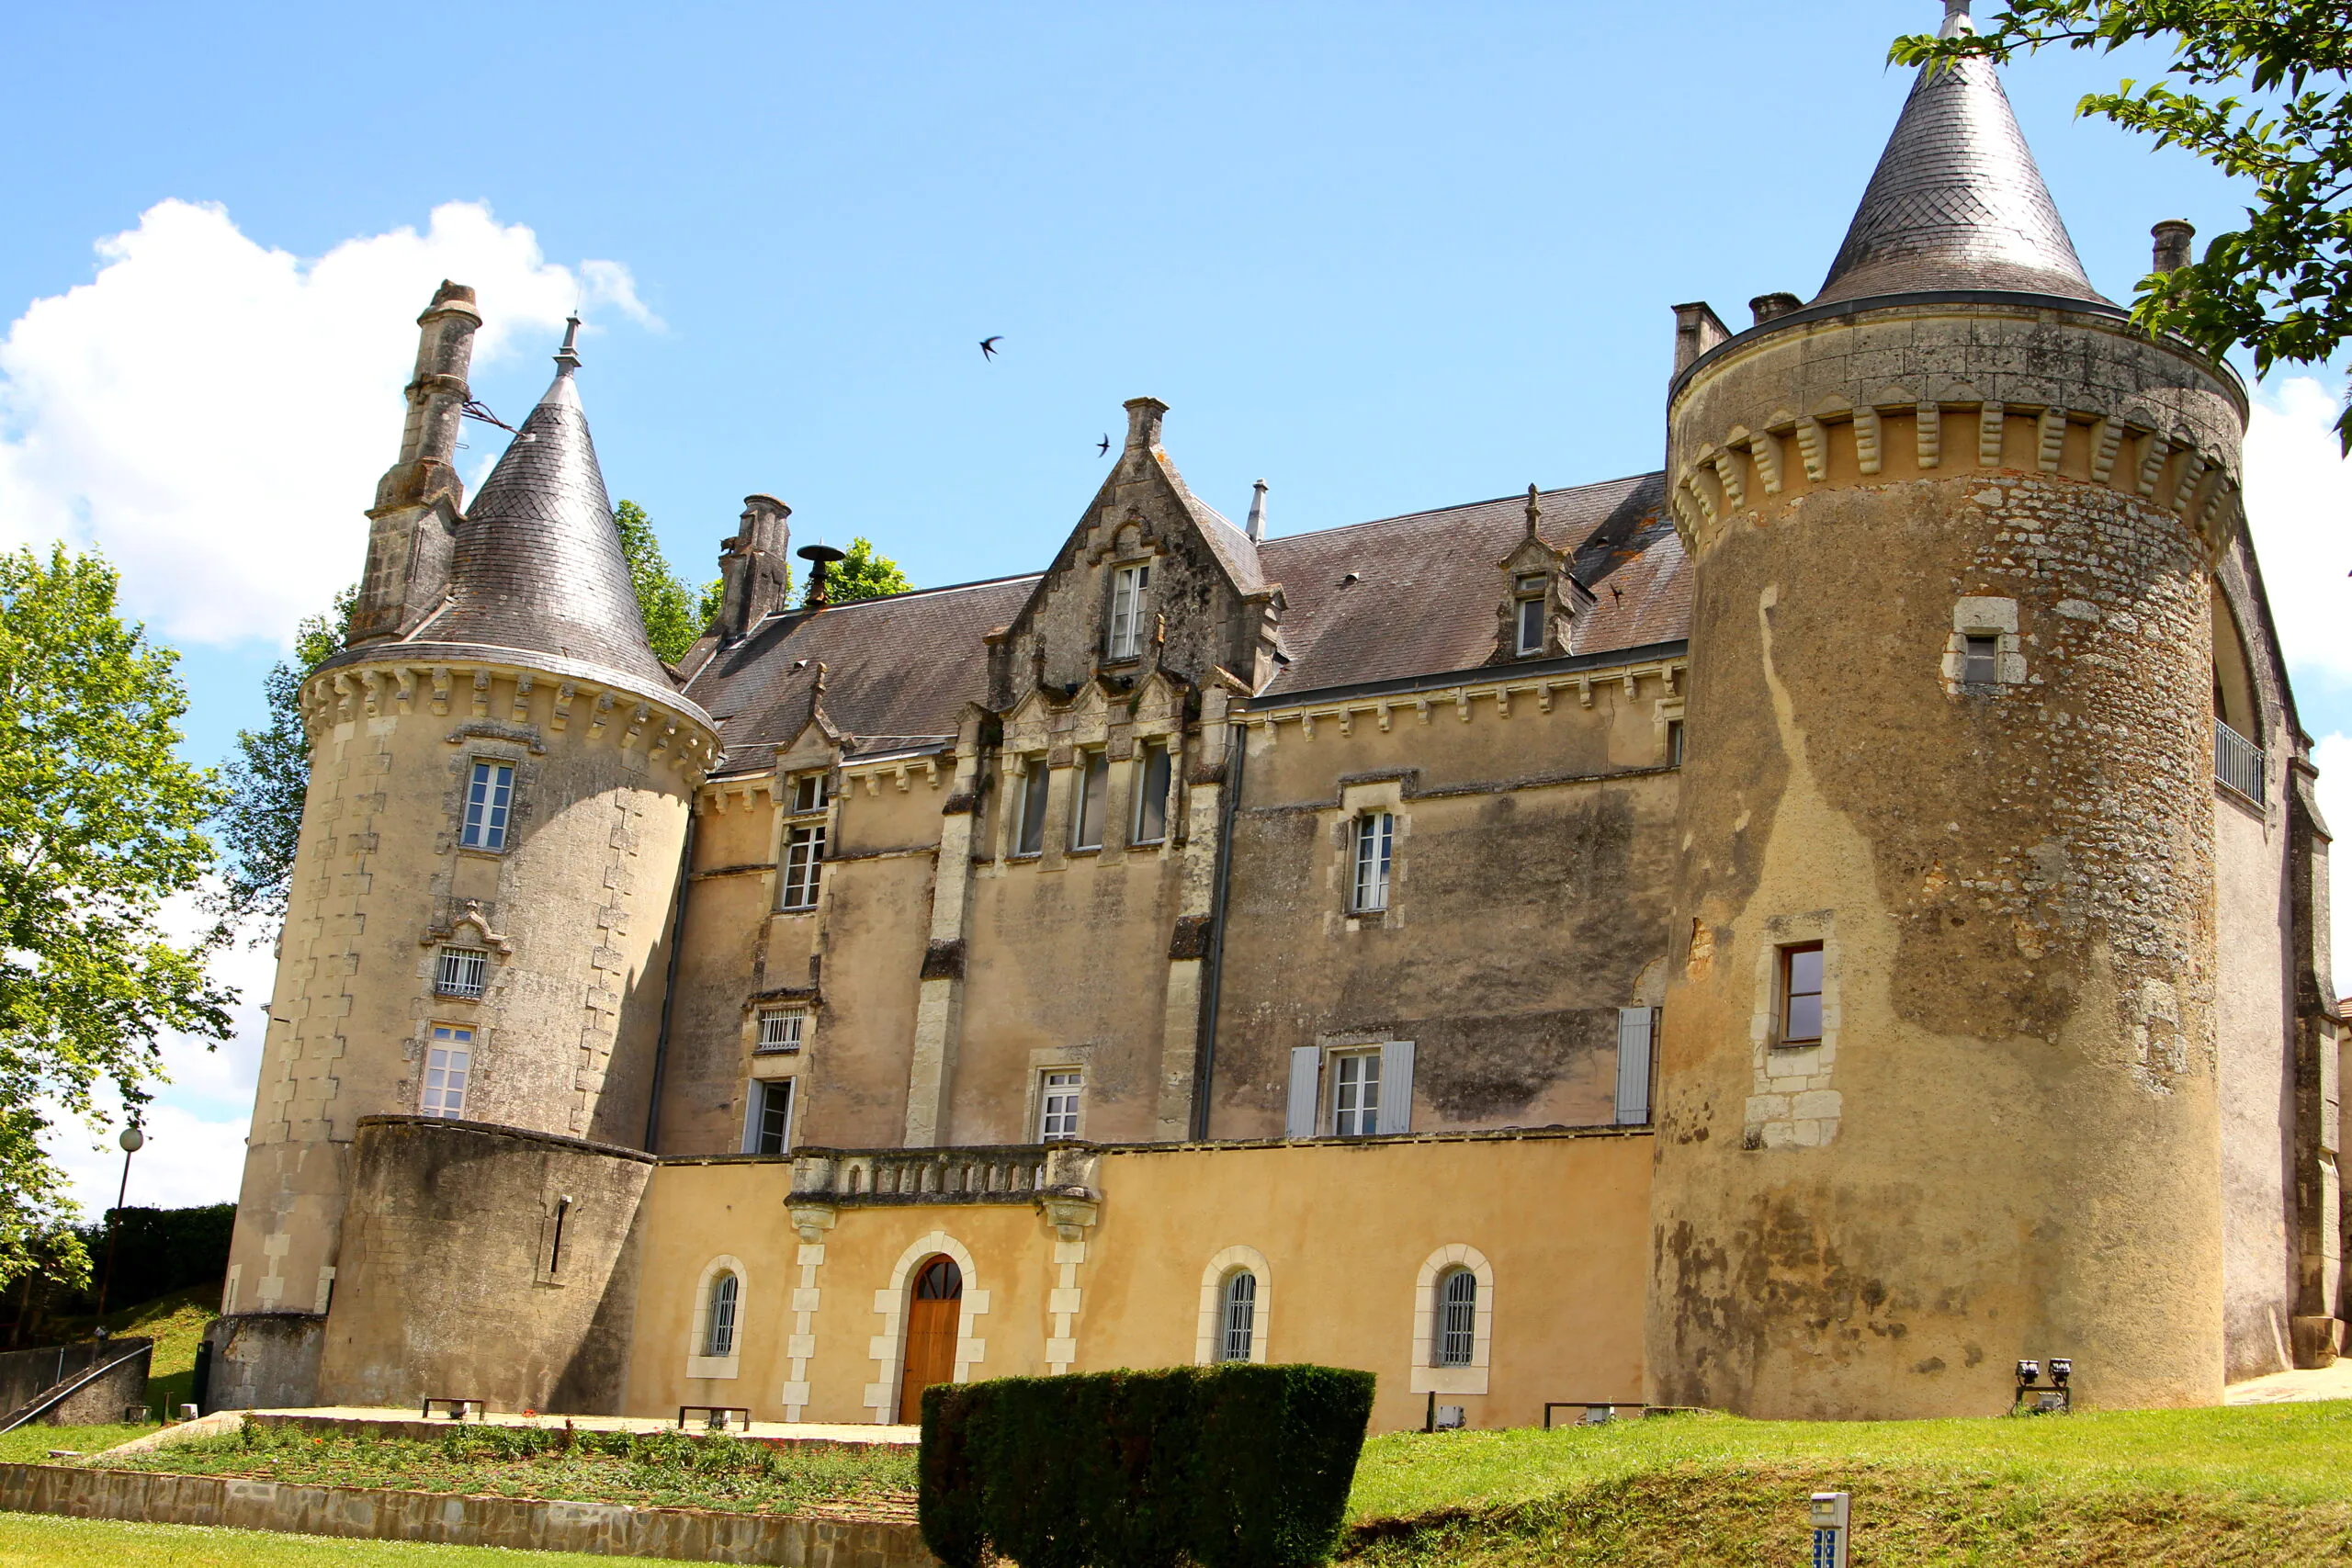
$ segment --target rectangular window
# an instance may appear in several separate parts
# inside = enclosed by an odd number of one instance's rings
[[[1964,638],[1962,684],[1990,686],[1996,682],[1998,640],[1996,636],[1966,635]]]
[[[823,810],[828,803],[826,776],[820,773],[798,776],[794,783],[793,810],[797,815]]]
[[[1332,1115],[1334,1134],[1342,1137],[1373,1135],[1379,1131],[1379,1110],[1381,1099],[1381,1054],[1369,1052],[1337,1055],[1332,1059]]]
[[[1041,852],[1049,793],[1050,773],[1046,757],[1039,756],[1029,759],[1024,777],[1023,800],[1015,853],[1023,855],[1033,855]]]
[[[759,1010],[756,1051],[764,1054],[786,1054],[798,1052],[802,1047],[807,1014],[801,1008],[769,1007]]]
[[[1040,1101],[1040,1140],[1046,1142],[1076,1138],[1079,1134],[1079,1111],[1083,1076],[1078,1071],[1050,1071],[1043,1074]]]
[[[1669,720],[1667,728],[1668,766],[1679,767],[1684,761],[1684,725],[1682,720]]]
[[[788,1152],[790,1118],[794,1080],[790,1078],[754,1080],[751,1083],[751,1103],[744,1153],[777,1156]]]
[[[1517,654],[1524,656],[1544,652],[1545,644],[1545,623],[1544,602],[1541,597],[1522,599],[1518,603]]]
[[[506,838],[512,800],[514,767],[510,764],[478,760],[473,763],[459,841],[462,847],[488,851],[503,851]]]
[[[427,1052],[421,1110],[424,1115],[456,1118],[463,1116],[469,1074],[473,1030],[459,1026],[434,1025]]]
[[[1366,812],[1356,819],[1351,886],[1351,908],[1358,913],[1385,911],[1389,902],[1394,821],[1392,812]]]
[[[1166,745],[1149,744],[1141,749],[1136,764],[1135,818],[1131,842],[1138,843],[1159,842],[1166,839],[1171,755]]]
[[[444,945],[439,951],[434,987],[438,995],[479,999],[486,989],[487,950]]]
[[[1786,947],[1781,950],[1781,1043],[1792,1045],[1818,1043],[1822,1038],[1824,960],[1823,944],[1815,942]]]
[[[1078,764],[1078,789],[1073,802],[1070,845],[1073,850],[1099,849],[1102,841],[1108,768],[1108,755],[1100,751],[1080,752]]]
[[[791,828],[787,832],[784,864],[783,908],[808,908],[816,906],[826,840],[826,829],[822,824]]]
[[[1134,659],[1140,654],[1151,567],[1148,562],[1118,568],[1114,576],[1108,657],[1114,660]]]

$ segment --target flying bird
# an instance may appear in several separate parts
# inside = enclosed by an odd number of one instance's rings
[[[1002,334],[996,334],[985,338],[978,343],[985,358],[992,359],[996,354],[995,344],[1002,341]]]
[[[1098,442],[1098,456],[1106,455],[1108,450],[1109,441],[1106,432]]]

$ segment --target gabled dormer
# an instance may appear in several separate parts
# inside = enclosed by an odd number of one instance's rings
[[[1503,586],[1498,604],[1496,649],[1489,662],[1556,657],[1571,653],[1574,623],[1592,606],[1596,598],[1571,572],[1566,554],[1546,543],[1541,536],[1542,513],[1536,486],[1530,484],[1526,503],[1524,536],[1498,564]]]
[[[1015,620],[991,638],[991,705],[1003,712],[1040,687],[1067,700],[1090,682],[1103,682],[1113,690],[1134,689],[1157,671],[1198,687],[1221,668],[1254,682],[1280,604],[1280,587],[1263,581],[1255,542],[1193,494],[1159,443],[1165,404],[1141,397],[1127,402],[1128,437],[1114,469]]]

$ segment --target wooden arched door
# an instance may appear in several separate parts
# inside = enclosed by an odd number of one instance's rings
[[[922,1391],[933,1384],[954,1381],[963,1285],[960,1270],[953,1258],[936,1254],[920,1265],[909,1295],[899,1421],[903,1424],[920,1423]]]

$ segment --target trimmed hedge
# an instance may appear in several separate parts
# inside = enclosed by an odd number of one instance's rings
[[[1235,1364],[934,1385],[922,1395],[920,1519],[925,1541],[948,1568],[979,1568],[989,1551],[1028,1568],[1289,1568],[1323,1562],[1336,1547],[1372,1407],[1373,1373],[1323,1366]]]

